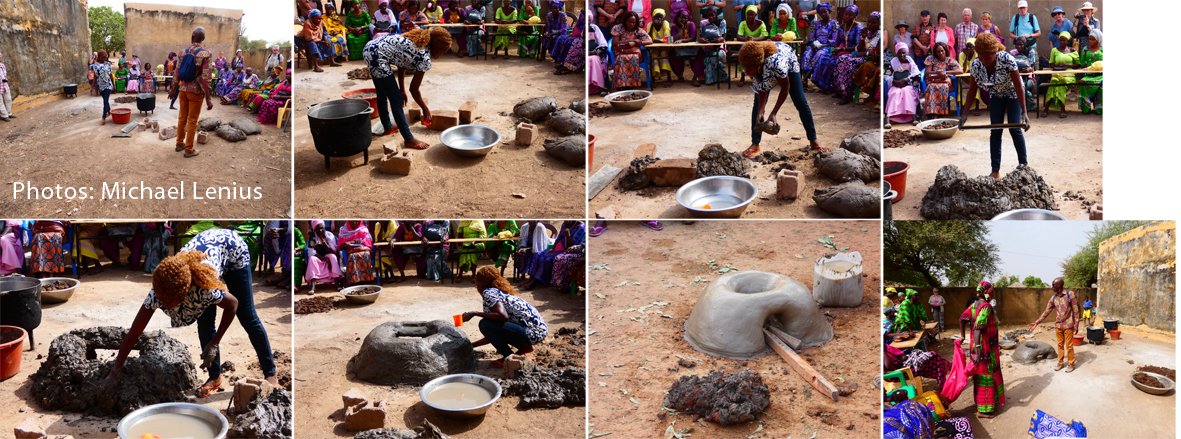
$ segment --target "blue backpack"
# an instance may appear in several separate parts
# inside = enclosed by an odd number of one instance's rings
[[[197,79],[199,75],[199,69],[196,63],[196,55],[205,49],[199,47],[195,52],[191,52],[187,48],[177,70],[177,77],[180,81],[187,82],[191,82]]]

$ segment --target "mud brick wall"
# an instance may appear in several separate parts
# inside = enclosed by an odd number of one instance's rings
[[[254,73],[258,74],[260,78],[265,80],[267,74],[262,70],[265,69],[267,57],[272,53],[269,47],[264,49],[244,50],[243,55],[246,66],[254,68]],[[285,64],[292,57],[291,48],[280,47],[280,53],[283,54]],[[231,55],[227,53],[227,59],[232,59]],[[283,78],[282,73],[278,77]]]
[[[994,289],[997,302],[996,311],[1002,325],[1030,324],[1040,316],[1054,293],[1050,288],[998,288]],[[947,287],[939,289],[946,302],[945,309],[945,327],[955,331],[958,327],[958,319],[976,295],[976,287]],[[1088,298],[1095,299],[1097,290],[1093,288],[1073,288],[1068,290],[1074,292],[1080,304]],[[917,297],[930,317],[930,307],[927,303],[931,295],[932,288],[911,288],[919,292]],[[1054,312],[1042,322],[1054,323]],[[905,289],[897,288],[901,292]]]
[[[1120,325],[1136,326],[1142,324],[1157,329],[1175,333],[1175,321],[1174,310],[1176,287],[1175,261],[1176,257],[1176,223],[1172,221],[1151,223],[1114,237],[1100,244],[1098,273],[1099,295],[1100,300],[1097,305],[1102,316],[1120,319]]]
[[[212,52],[215,59],[218,52],[225,52],[227,59],[232,59],[238,44],[238,37],[243,11],[239,10],[156,4],[132,3],[124,3],[126,33],[125,38],[129,59],[132,54],[138,55],[141,62],[148,62],[154,66],[165,62],[170,52],[180,53],[191,44],[191,31],[198,26],[203,26],[207,32],[203,47]]]
[[[888,29],[892,38],[895,31],[893,27],[899,19],[905,20],[911,27],[912,32],[921,20],[920,11],[927,10],[931,12],[931,22],[937,24],[937,16],[941,11],[948,16],[948,25],[954,29],[955,24],[962,23],[962,10],[969,7],[973,11],[972,21],[979,25],[982,12],[989,12],[992,17],[992,23],[996,25],[1005,39],[1006,49],[1014,49],[1014,44],[1008,33],[1012,17],[1018,13],[1017,6],[1018,0],[984,0],[980,1],[926,0],[885,0],[885,9],[883,13],[883,29]],[[1083,1],[1041,0],[1028,0],[1029,13],[1037,17],[1038,24],[1043,34],[1037,39],[1039,56],[1048,58],[1052,47],[1048,38],[1050,27],[1055,23],[1050,11],[1056,6],[1063,6],[1068,21],[1075,23],[1074,16]],[[1101,29],[1106,29],[1103,0],[1091,0],[1096,9],[1094,16],[1099,19]]]
[[[68,83],[85,84],[90,54],[90,31],[88,27],[86,2],[77,0],[8,0],[0,2],[0,51],[4,56],[3,62],[6,66],[14,100],[20,96],[32,97],[48,93],[60,93],[62,85]]]

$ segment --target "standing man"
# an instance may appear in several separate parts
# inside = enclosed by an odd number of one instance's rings
[[[963,22],[955,25],[955,35],[956,53],[963,53],[967,40],[976,36],[981,30],[980,26],[972,21],[972,10],[966,7],[962,12]]]
[[[1009,30],[1011,38],[1018,39],[1034,39],[1033,44],[1027,43],[1027,50],[1036,53],[1036,39],[1042,35],[1036,16],[1028,13],[1028,6],[1027,1],[1023,0],[1018,2],[1018,14],[1011,19],[1009,25]]]
[[[1065,372],[1069,373],[1073,371],[1075,366],[1075,356],[1073,346],[1073,336],[1077,332],[1078,318],[1076,297],[1073,292],[1063,290],[1063,278],[1055,278],[1052,283],[1052,288],[1055,294],[1048,303],[1045,311],[1030,327],[1031,332],[1047,317],[1052,310],[1056,312],[1055,330],[1057,341],[1058,363],[1054,370],[1060,370],[1064,367],[1063,363],[1064,355],[1070,363]]]
[[[205,38],[205,29],[199,25],[192,31],[191,40],[192,44],[181,56],[182,61],[179,68],[184,69],[184,60],[188,55],[192,55],[193,70],[195,74],[195,79],[186,81],[178,76],[171,87],[170,93],[176,93],[180,100],[180,108],[177,127],[176,151],[184,151],[186,158],[198,156],[200,152],[194,149],[194,140],[196,135],[198,122],[201,111],[201,100],[205,100],[208,111],[213,108],[212,95],[212,87],[210,83],[210,75],[212,67],[210,60],[212,54],[200,45]]]
[[[1072,31],[1073,25],[1071,21],[1065,18],[1065,12],[1061,6],[1055,6],[1052,11],[1051,14],[1055,22],[1051,26],[1049,38],[1051,43],[1054,48],[1062,49],[1059,45],[1059,37],[1062,31]]]
[[[3,57],[1,52],[0,54],[0,120],[8,122],[12,118],[18,117],[14,114],[13,115],[11,101],[12,101],[9,81],[5,65],[3,63]]]
[[[929,54],[929,48],[931,45],[932,34],[936,26],[931,21],[930,12],[924,9],[921,13],[921,21],[912,35],[912,41],[911,46],[913,49],[913,58],[916,63],[921,66],[925,65],[926,58]]]
[[[939,289],[934,288],[928,303],[931,306],[933,319],[937,324],[938,331],[941,332],[944,330],[944,307],[946,303],[945,298],[939,294]]]
[[[1089,327],[1093,325],[1094,317],[1093,305],[1091,300],[1088,298],[1083,302],[1082,318],[1085,326]]]

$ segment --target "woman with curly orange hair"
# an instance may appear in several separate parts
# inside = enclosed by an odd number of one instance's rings
[[[502,358],[491,363],[491,368],[503,368],[505,358],[514,353],[512,347],[518,348],[515,354],[522,355],[533,352],[533,345],[542,343],[548,334],[548,327],[540,313],[534,306],[518,296],[509,282],[492,266],[484,266],[477,269],[475,275],[476,290],[481,294],[483,303],[483,312],[465,312],[462,316],[463,321],[467,321],[474,317],[481,317],[479,329],[484,338],[473,342],[472,346],[477,347],[489,344],[493,345]]]
[[[197,323],[199,339],[202,345],[202,368],[208,370],[210,378],[196,390],[196,397],[203,398],[221,387],[221,364],[218,346],[236,314],[256,352],[265,380],[276,385],[276,369],[266,331],[255,311],[253,300],[250,251],[245,241],[231,229],[212,229],[197,234],[177,254],[161,261],[152,275],[152,286],[121,345],[110,375],[117,382],[124,362],[156,310],[160,310],[171,319],[171,327],[182,327]],[[215,332],[216,308],[222,308],[222,319]]]
[[[765,120],[769,122],[776,121],[778,112],[789,94],[797,111],[812,149],[820,150],[824,149],[817,140],[817,136],[811,112],[804,94],[800,70],[800,64],[793,49],[786,43],[766,41],[752,41],[744,44],[739,52],[738,60],[747,75],[753,77],[751,86],[755,93],[753,103],[751,124],[752,130],[752,144],[741,154],[745,157],[750,157],[759,152],[762,134],[764,129],[764,114],[770,90],[779,85],[780,89],[775,106]]]
[[[432,119],[431,113],[419,90],[424,74],[433,67],[431,60],[445,54],[451,47],[451,35],[445,28],[435,27],[431,29],[416,29],[400,34],[389,34],[368,42],[363,48],[363,57],[370,71],[377,96],[377,108],[384,132],[374,134],[387,135],[400,131],[406,148],[427,149],[431,145],[415,138],[410,131],[403,108],[406,95],[406,72],[410,71],[413,75],[410,87],[410,95],[422,111],[423,124],[429,125]],[[394,120],[390,120],[391,112]],[[397,67],[396,73],[392,67]]]

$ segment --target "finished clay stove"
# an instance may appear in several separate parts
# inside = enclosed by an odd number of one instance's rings
[[[440,320],[425,322],[387,322],[373,329],[365,338],[359,352],[349,363],[349,372],[355,373],[357,378],[373,383],[385,385],[402,384],[422,384],[444,375],[464,373],[474,370],[476,361],[471,341],[448,322]]]

